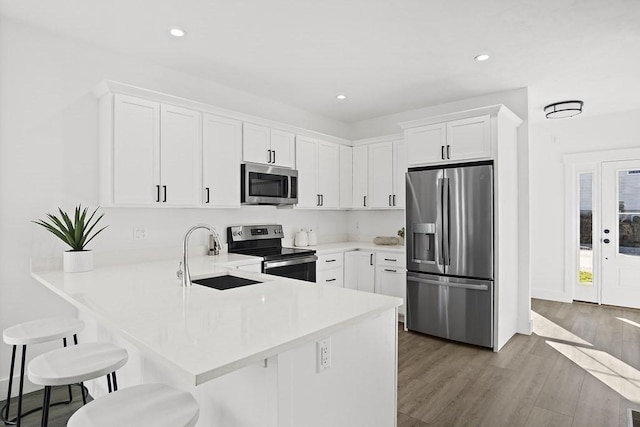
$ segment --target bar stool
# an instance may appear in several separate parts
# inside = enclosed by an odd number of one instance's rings
[[[108,389],[109,393],[117,389],[117,380],[115,371],[127,363],[128,355],[125,349],[109,343],[84,343],[51,351],[36,357],[28,365],[28,377],[32,383],[44,386],[43,410],[42,415],[42,426],[47,427],[51,393],[51,387],[78,383],[82,385],[84,381],[98,378],[104,375],[107,376]]]
[[[4,406],[0,411],[0,416],[5,424],[15,424],[19,427],[22,417],[42,408],[35,408],[23,414],[22,407],[26,353],[27,345],[39,344],[56,340],[62,338],[64,347],[67,347],[67,337],[73,336],[74,341],[77,345],[77,333],[84,328],[84,322],[78,319],[59,317],[53,317],[26,322],[6,328],[3,332],[3,339],[5,343],[13,346],[6,402]],[[17,416],[13,419],[9,418],[13,378],[15,365],[16,351],[18,346],[22,346]],[[53,404],[68,404],[72,399],[71,388],[69,385],[69,401],[58,402]]]
[[[67,427],[138,427],[142,426],[165,427],[188,427],[195,426],[199,417],[199,405],[190,393],[180,391],[163,384],[144,384],[123,389],[92,401],[75,412],[68,421]]]

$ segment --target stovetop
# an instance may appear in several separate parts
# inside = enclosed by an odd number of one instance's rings
[[[265,261],[287,258],[292,258],[310,255],[315,253],[316,250],[296,248],[282,247],[283,230],[281,225],[255,225],[253,226],[232,226],[227,228],[227,239],[229,251],[231,253],[263,257]]]
[[[283,258],[291,258],[313,254],[314,254],[316,250],[282,247],[268,247],[264,248],[251,248],[231,251],[229,252],[254,256],[263,257],[263,259],[267,261]]]

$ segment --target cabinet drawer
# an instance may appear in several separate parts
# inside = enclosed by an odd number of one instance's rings
[[[392,252],[378,252],[376,256],[376,265],[380,265],[392,267],[397,267],[404,270],[406,263],[406,256],[404,253]]]
[[[335,268],[326,270],[318,271],[316,275],[316,283],[320,285],[328,285],[340,287],[343,287],[343,267],[338,267],[340,268]]]
[[[342,268],[344,255],[342,252],[337,253],[318,255],[318,259],[316,263],[317,270],[320,271],[330,269],[338,268]]]

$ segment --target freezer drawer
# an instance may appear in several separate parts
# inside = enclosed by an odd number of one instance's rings
[[[494,285],[492,281],[456,278],[407,272],[407,294],[406,298],[407,324],[408,329],[427,334],[462,342],[488,347],[493,347],[493,303]]]

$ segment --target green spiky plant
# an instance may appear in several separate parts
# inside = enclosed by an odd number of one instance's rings
[[[108,226],[106,226],[94,232],[93,230],[104,215],[104,214],[94,218],[98,208],[95,209],[87,219],[88,208],[83,208],[79,204],[75,209],[75,213],[72,221],[70,216],[59,208],[60,218],[49,213],[46,214],[50,222],[43,220],[31,221],[45,228],[71,247],[71,251],[83,251],[85,246],[94,238]]]

